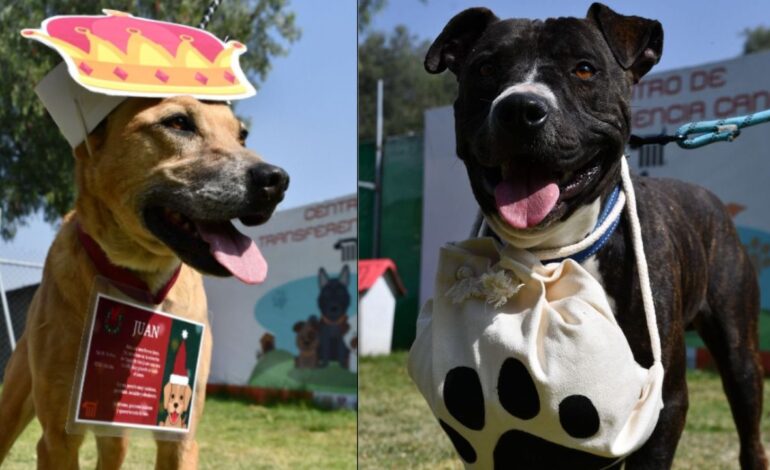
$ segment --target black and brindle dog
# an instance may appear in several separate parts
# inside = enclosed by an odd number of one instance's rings
[[[658,62],[662,52],[663,32],[659,22],[634,16],[623,16],[600,4],[592,4],[585,19],[560,18],[537,21],[522,19],[499,20],[488,8],[474,8],[461,12],[448,23],[427,54],[424,67],[432,74],[448,69],[458,77],[459,93],[454,105],[457,153],[466,166],[474,195],[487,219],[503,241],[526,248],[581,240],[597,219],[581,208],[600,203],[620,182],[620,163],[630,131],[630,97],[633,85]],[[759,361],[757,332],[759,292],[756,274],[721,201],[703,188],[675,180],[633,177],[661,340],[665,376],[662,412],[650,440],[625,460],[625,468],[670,468],[684,425],[688,406],[684,331],[695,328],[716,360],[740,437],[740,465],[748,470],[768,467],[759,429],[762,404],[762,369]],[[601,280],[614,304],[617,319],[639,364],[650,368],[652,357],[628,221],[626,214],[603,249],[583,263]],[[574,468],[575,461],[555,461],[547,448],[527,448],[528,457],[520,467]],[[564,237],[564,223],[575,238]]]

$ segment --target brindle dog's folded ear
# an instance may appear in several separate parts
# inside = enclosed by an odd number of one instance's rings
[[[588,9],[587,18],[595,24],[603,35],[618,63],[632,74],[633,83],[637,83],[659,60],[662,54],[663,42],[663,32],[662,25],[657,21],[635,16],[627,16],[618,14],[608,7],[599,3],[595,3]]]
[[[442,72],[447,68],[457,75],[465,59],[477,41],[491,24],[500,20],[490,9],[479,7],[465,10],[452,18],[431,46],[427,53],[424,64],[426,70],[433,74]]]

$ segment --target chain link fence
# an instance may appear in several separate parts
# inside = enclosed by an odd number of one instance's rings
[[[43,264],[39,263],[0,259],[0,309],[2,313],[2,318],[0,332],[0,383],[2,380],[7,362],[13,350],[25,327],[27,311],[33,296],[41,280]]]

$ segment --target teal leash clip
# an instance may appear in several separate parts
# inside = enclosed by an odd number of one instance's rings
[[[698,148],[715,142],[726,141],[730,142],[737,138],[741,133],[741,129],[763,123],[770,122],[770,110],[766,110],[760,112],[726,119],[697,122],[693,122],[680,127],[676,133],[677,139],[677,144],[682,148],[689,149]]]
[[[679,127],[674,135],[663,135],[644,137],[632,135],[628,142],[632,148],[637,148],[643,145],[655,144],[664,145],[670,142],[676,142],[679,147],[686,149],[695,149],[720,141],[732,142],[740,135],[741,129],[763,123],[770,122],[770,109],[755,113],[724,119],[692,122]]]

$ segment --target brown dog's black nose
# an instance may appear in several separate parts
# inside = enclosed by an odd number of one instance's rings
[[[248,169],[252,184],[253,184],[260,198],[271,201],[279,201],[283,199],[283,193],[287,190],[289,183],[289,176],[284,170],[276,166],[264,163],[260,163]]]
[[[497,102],[494,107],[494,119],[501,128],[513,131],[520,130],[535,130],[543,126],[548,117],[549,111],[549,107],[545,99],[537,95],[530,93],[514,93]]]

